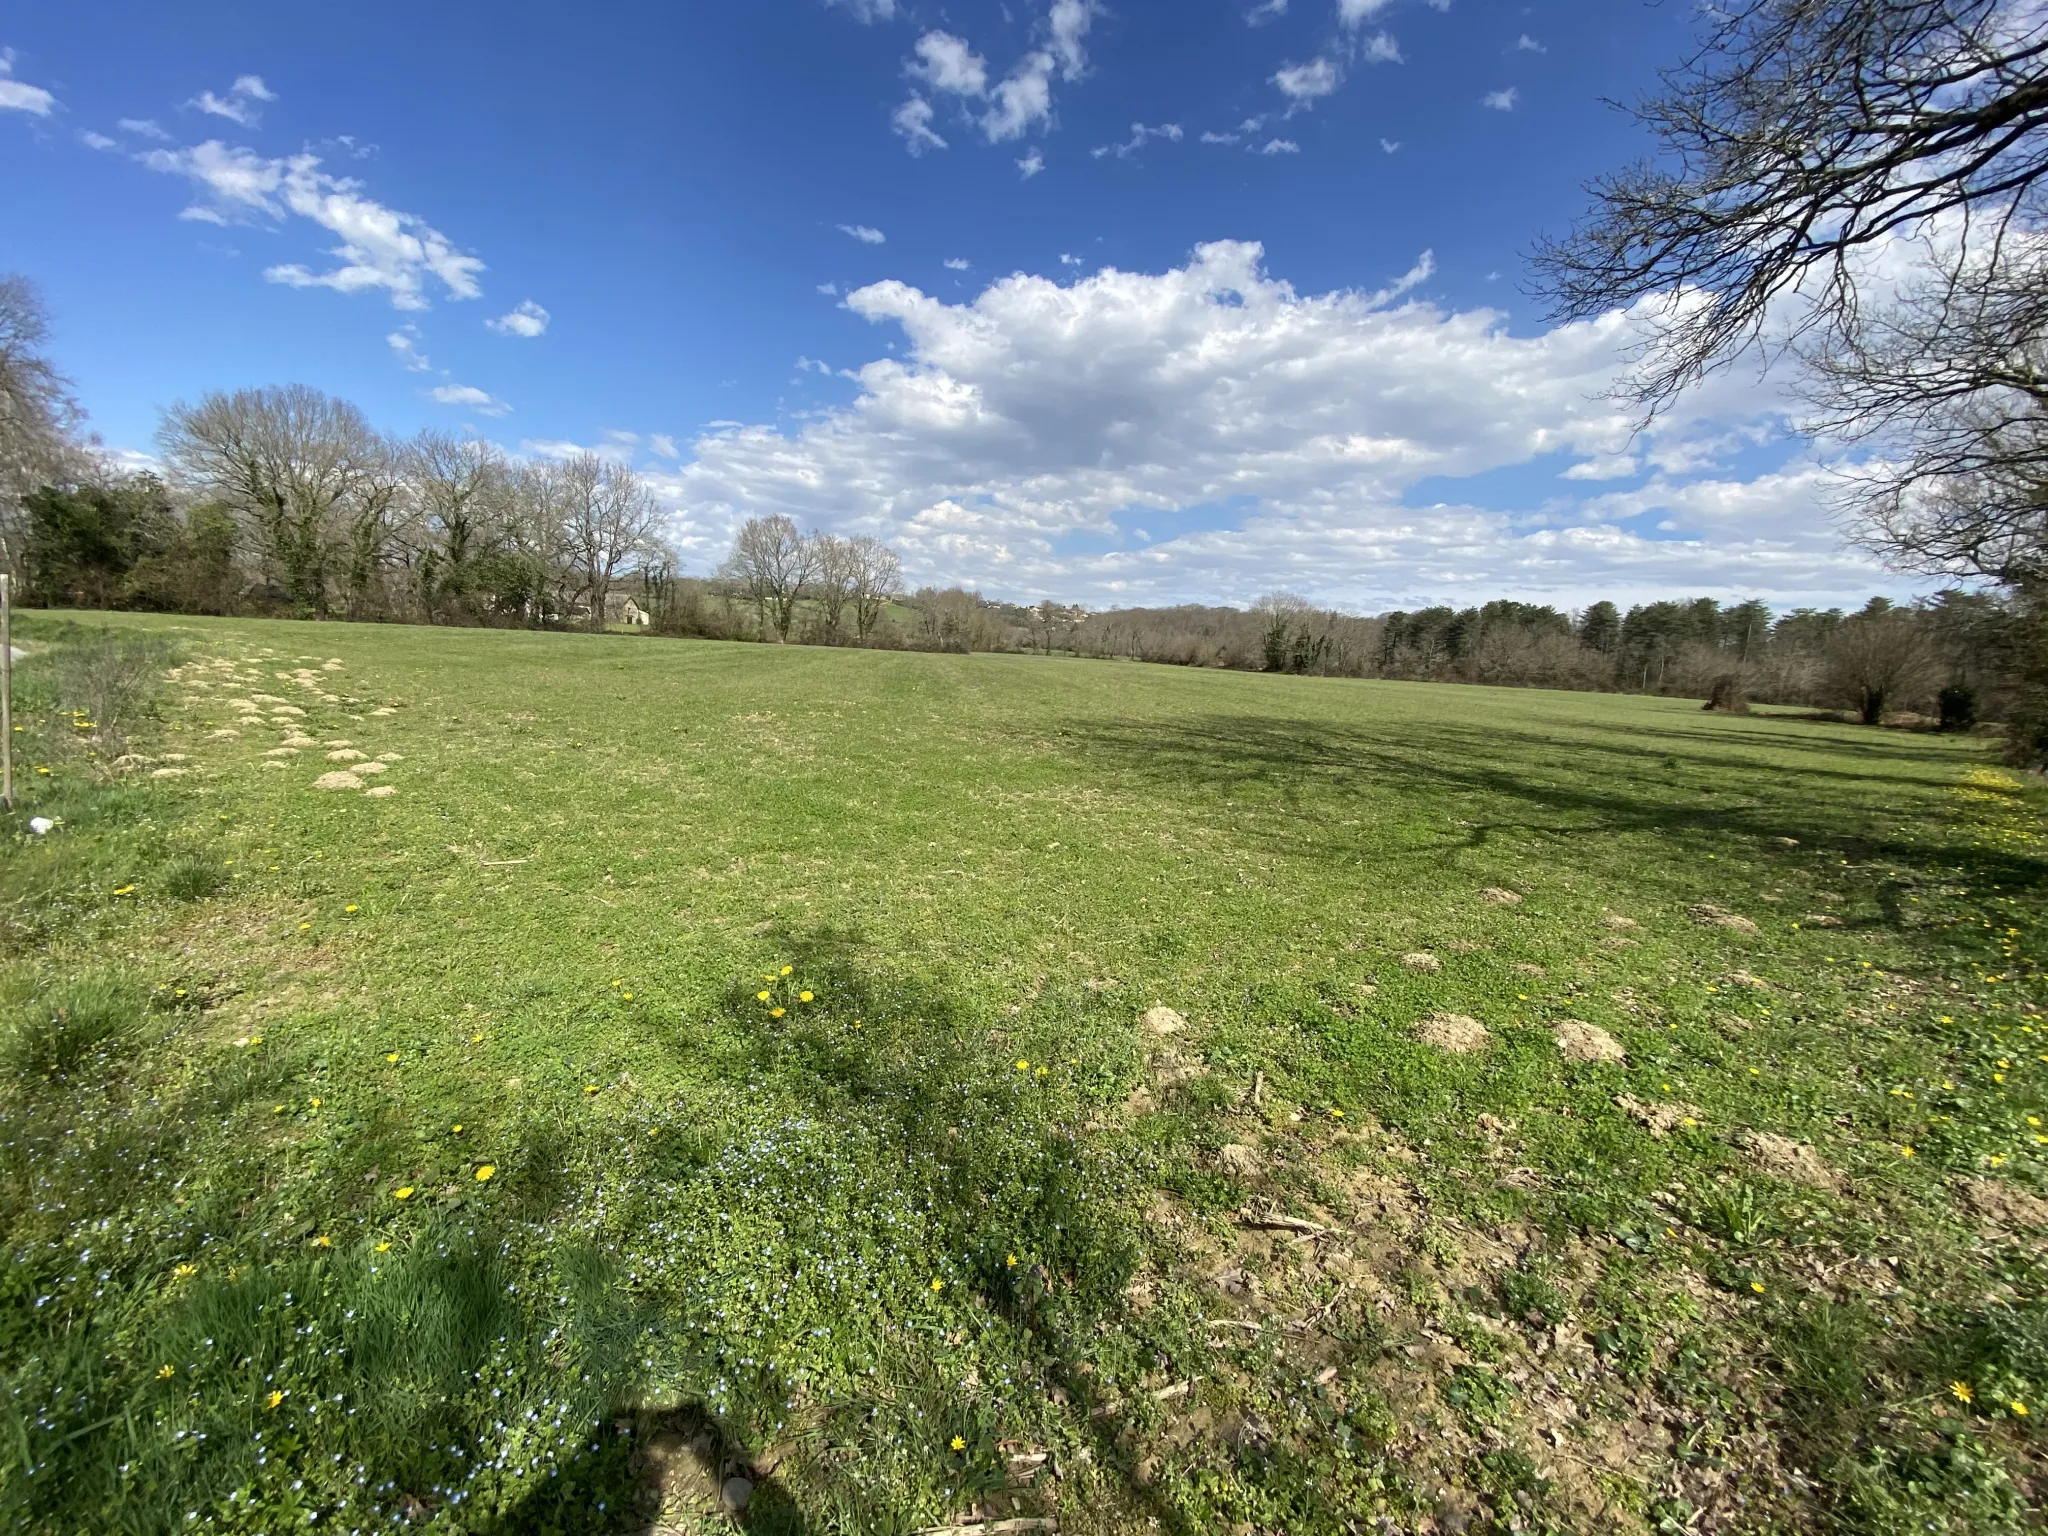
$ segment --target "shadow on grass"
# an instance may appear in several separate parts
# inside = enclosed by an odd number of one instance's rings
[[[1222,715],[1187,721],[1106,721],[1074,726],[1063,738],[1104,769],[1181,791],[1191,787],[1217,797],[1263,797],[1304,813],[1366,799],[1389,799],[1435,813],[1458,806],[1460,796],[1477,796],[1523,814],[1495,815],[1418,852],[1426,858],[1516,831],[1572,840],[1636,832],[1679,837],[1718,848],[1731,839],[1745,840],[1752,858],[1761,839],[1791,837],[1806,851],[1925,867],[1944,865],[2014,888],[2036,887],[2048,876],[2048,860],[1956,841],[1944,844],[1894,835],[1899,818],[1881,798],[1887,785],[1924,790],[1928,785],[1896,773],[1854,771],[1829,763],[1847,749],[1836,743],[1789,742],[1764,732],[1740,732],[1743,747],[1799,748],[1801,761],[1751,762],[1720,755],[1691,766],[1718,772],[1744,771],[1752,781],[1743,792],[1764,804],[1720,807],[1695,803],[1705,787],[1688,781],[1642,780],[1668,767],[1665,750],[1628,743],[1646,734],[1699,752],[1727,740],[1724,734],[1631,731],[1629,739],[1588,742],[1514,728],[1433,722],[1425,737],[1411,742],[1380,731],[1259,716]],[[1885,763],[1963,765],[1967,758],[1906,738],[1856,748]],[[1320,820],[1277,834],[1290,852],[1309,857],[1352,856]]]

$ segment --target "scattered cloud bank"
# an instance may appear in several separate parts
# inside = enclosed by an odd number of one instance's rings
[[[1747,379],[1709,387],[1632,449],[1629,420],[1603,398],[1644,318],[1626,313],[1518,337],[1493,310],[1447,311],[1418,297],[1434,268],[1429,256],[1380,291],[1305,295],[1266,272],[1258,244],[1222,242],[1199,247],[1185,265],[1152,275],[1107,269],[1066,283],[1021,273],[993,282],[968,302],[949,303],[897,280],[871,284],[846,296],[853,313],[901,332],[907,349],[852,371],[858,397],[793,429],[725,424],[696,438],[683,465],[652,470],[687,551],[715,555],[741,517],[783,511],[807,524],[881,534],[904,551],[913,580],[956,581],[1026,598],[1056,593],[1094,602],[1244,600],[1280,584],[1363,609],[1510,592],[1563,603],[1671,591],[1850,596],[1878,579],[1864,558],[1842,549],[1818,503],[1825,471],[1787,448],[1777,469],[1736,475],[1735,452],[1784,438],[1783,404]],[[1520,511],[1501,511],[1457,499],[1460,479],[1524,465],[1540,488]]]
[[[298,262],[273,265],[263,273],[268,281],[298,288],[326,287],[344,293],[382,290],[396,309],[428,309],[430,280],[448,299],[465,300],[482,295],[477,279],[486,264],[460,250],[418,216],[389,208],[364,195],[361,182],[324,173],[319,157],[305,153],[281,158],[265,157],[252,150],[212,140],[187,148],[146,150],[137,157],[150,169],[188,179],[201,195],[179,217],[221,225],[262,220],[281,222],[290,216],[303,217],[340,238],[330,252],[341,265],[319,273]]]
[[[1054,108],[1054,82],[1073,83],[1087,71],[1085,41],[1096,20],[1097,0],[1052,0],[1035,44],[999,80],[966,38],[934,28],[919,37],[904,68],[915,89],[891,116],[891,126],[913,156],[950,147],[934,124],[938,112],[933,99],[952,98],[962,120],[992,145],[1012,142],[1051,125]],[[1018,162],[1027,179],[1043,168],[1043,159],[1035,150]]]

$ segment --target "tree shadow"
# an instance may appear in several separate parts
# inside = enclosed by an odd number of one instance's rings
[[[1815,762],[1757,764],[1743,804],[1700,804],[1697,797],[1720,788],[1653,777],[1653,770],[1669,771],[1668,753],[1639,739],[1682,741],[1693,751],[1726,740],[1673,731],[1633,732],[1628,742],[1567,740],[1526,729],[1437,723],[1415,743],[1359,727],[1240,715],[1214,715],[1188,721],[1109,720],[1071,726],[1062,740],[1107,771],[1183,793],[1190,788],[1222,800],[1263,798],[1298,813],[1374,800],[1438,812],[1465,795],[1512,811],[1467,823],[1462,835],[1441,836],[1411,855],[1429,859],[1515,831],[1574,841],[1631,832],[1676,837],[1721,850],[1738,841],[1747,857],[1762,857],[1771,839],[1791,838],[1803,851],[1922,867],[1944,863],[2012,887],[2041,885],[2048,864],[2036,856],[1979,847],[1960,836],[1948,842],[1909,839],[1889,829],[1872,831],[1872,791],[1902,776]],[[1261,829],[1253,817],[1240,824],[1245,835],[1265,835],[1301,857],[1355,856],[1330,834],[1328,818],[1305,815],[1297,824]],[[1956,755],[1904,741],[1865,753],[1892,763],[1958,762]],[[1787,744],[1762,733],[1743,732],[1744,743],[1782,750]],[[1707,765],[1718,771],[1740,766],[1723,758]]]

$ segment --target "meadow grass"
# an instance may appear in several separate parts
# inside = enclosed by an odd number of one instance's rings
[[[1125,664],[277,622],[28,617],[17,752],[25,792],[0,864],[0,1374],[0,1510],[22,1530],[719,1530],[721,1485],[745,1477],[748,1529],[829,1533],[1042,1519],[1067,1532],[1445,1530],[2018,1532],[2041,1515],[2048,1337],[2041,1285],[2048,1027],[2037,1006],[2043,792],[1997,771],[1983,742],[1771,716],[1707,716],[1685,701],[1185,671]],[[1625,1060],[1568,1060],[1554,1032],[1565,1019],[1605,1032]],[[1484,1048],[1454,1055],[1417,1036],[1443,1013],[1484,1025]]]

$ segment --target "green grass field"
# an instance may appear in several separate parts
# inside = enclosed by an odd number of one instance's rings
[[[2037,1529],[2048,1490],[2048,1308],[2043,1301],[2048,1043],[2036,967],[2045,794],[1996,770],[1987,743],[1764,716],[1712,717],[1681,701],[1196,672],[1118,664],[359,626],[28,616],[18,624],[22,803],[0,857],[6,925],[0,1046],[0,1513],[19,1531],[882,1532],[1820,1531],[2001,1533]],[[108,635],[169,637],[153,717],[107,699]],[[313,787],[374,760],[355,790]]]

